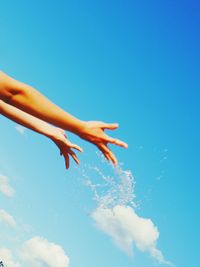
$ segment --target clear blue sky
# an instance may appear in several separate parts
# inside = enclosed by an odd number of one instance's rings
[[[200,222],[199,207],[200,202],[199,185],[200,164],[199,159],[200,132],[199,121],[200,73],[200,36],[199,32],[200,18],[199,14],[200,8],[198,1],[155,1],[104,1],[82,1],[78,0],[72,1],[11,1],[0,1],[0,69],[14,77],[35,87],[64,109],[84,120],[100,120],[110,122],[119,122],[120,128],[112,134],[122,139],[129,144],[128,150],[112,147],[119,160],[124,163],[123,168],[131,170],[136,180],[135,192],[140,203],[139,216],[151,219],[160,231],[158,246],[168,260],[181,267],[195,266],[200,261],[199,250],[199,226]],[[43,137],[29,131],[22,135],[17,132],[13,123],[1,116],[0,125],[0,174],[9,177],[9,182],[17,193],[10,199],[0,193],[0,208],[12,214],[17,223],[16,229],[12,229],[0,222],[0,246],[16,251],[23,242],[34,236],[40,236],[61,246],[69,257],[71,267],[131,267],[150,267],[155,265],[154,259],[134,248],[134,257],[129,257],[116,246],[107,235],[95,228],[91,216],[87,216],[95,206],[88,188],[83,185],[83,178],[72,162],[70,171],[66,172],[57,150],[50,142]],[[80,156],[83,164],[98,164],[99,159],[95,154],[95,148],[70,134],[70,139],[83,147],[86,153]]]

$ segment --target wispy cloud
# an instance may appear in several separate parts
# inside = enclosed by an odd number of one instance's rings
[[[0,175],[0,192],[4,194],[4,195],[8,197],[12,197],[15,193],[15,190],[10,186],[8,177],[4,176],[5,175]]]
[[[171,265],[171,262],[166,261],[161,251],[156,248],[156,243],[159,237],[159,232],[157,228],[150,219],[143,218],[138,216],[135,211],[132,207],[128,206],[117,205],[113,208],[105,208],[99,207],[92,212],[92,217],[96,223],[97,227],[110,236],[114,242],[117,246],[131,256],[133,252],[132,246],[135,245],[140,251],[145,252],[149,252],[151,256],[159,262],[159,263]]]
[[[2,261],[6,267],[21,267],[21,265],[19,263],[14,261],[13,256],[10,250],[9,250],[5,248],[0,248],[0,261]]]
[[[22,135],[24,135],[25,131],[26,128],[18,124],[15,126],[15,129]]]
[[[0,211],[0,221],[2,221],[6,224],[12,227],[16,227],[16,223],[12,215],[11,215],[4,210],[2,208]]]
[[[69,267],[69,258],[65,253],[62,247],[56,244],[50,242],[42,237],[36,236],[29,240],[24,243],[22,247],[21,254],[21,258],[29,265],[27,266],[36,267],[40,267],[44,265],[50,267]]]

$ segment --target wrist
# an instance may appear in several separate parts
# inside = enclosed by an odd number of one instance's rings
[[[58,135],[58,128],[50,125],[45,125],[45,129],[44,127],[42,131],[39,132],[48,138],[52,139],[56,139]]]
[[[82,134],[82,131],[83,133],[86,127],[87,123],[86,121],[78,120],[77,120],[72,127],[70,131],[79,136]]]

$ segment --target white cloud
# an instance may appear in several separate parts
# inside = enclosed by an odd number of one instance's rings
[[[0,261],[2,261],[5,266],[8,267],[21,267],[21,265],[19,263],[15,262],[14,261],[11,251],[5,248],[0,248]]]
[[[12,215],[11,215],[4,210],[0,210],[0,221],[2,221],[8,225],[12,227],[15,227],[16,225],[16,223]]]
[[[0,192],[4,194],[4,195],[8,197],[12,197],[15,193],[15,191],[9,184],[9,182],[8,177],[1,175],[0,176]]]
[[[27,241],[23,244],[21,254],[21,258],[28,264],[30,264],[28,266],[38,267],[42,267],[47,265],[49,267],[69,267],[69,259],[67,255],[65,253],[62,247],[56,244],[50,242],[42,237],[37,236]]]
[[[22,126],[17,124],[15,127],[16,130],[22,135],[24,135],[25,131],[26,128]]]
[[[140,217],[135,213],[134,209],[128,206],[117,205],[112,209],[99,207],[92,212],[92,217],[96,223],[97,227],[110,236],[117,246],[127,253],[127,254],[132,255],[133,251],[132,248],[134,244],[140,251],[144,252],[146,251],[150,253],[150,255],[160,263],[170,265],[171,263],[165,260],[163,255],[161,251],[156,248],[156,243],[159,237],[159,232],[157,228],[150,219]]]

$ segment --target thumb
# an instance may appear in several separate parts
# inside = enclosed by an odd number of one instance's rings
[[[102,126],[103,129],[107,129],[112,130],[116,129],[120,126],[119,125],[118,123],[104,123]]]

